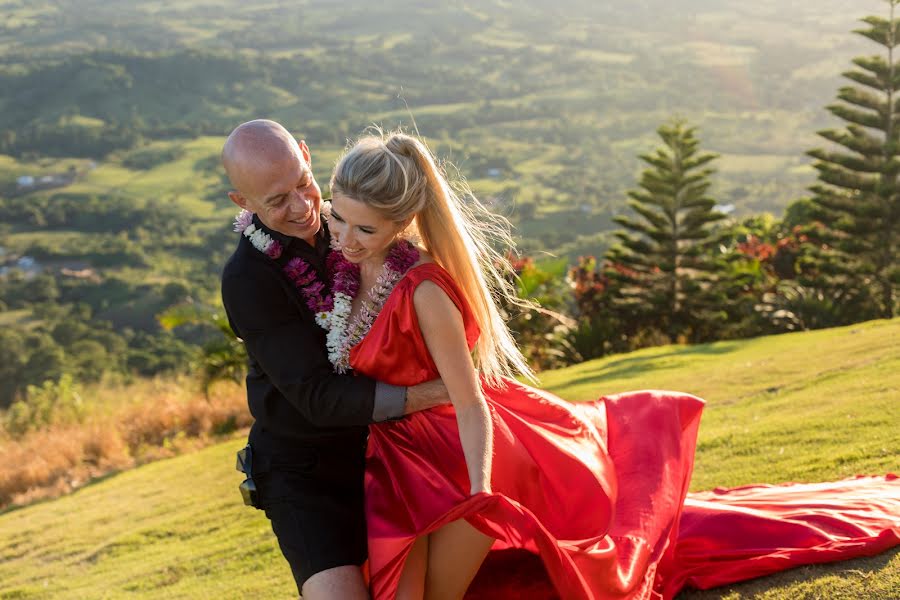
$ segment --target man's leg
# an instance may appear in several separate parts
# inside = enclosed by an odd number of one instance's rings
[[[368,600],[369,596],[359,567],[350,565],[332,568],[317,573],[308,578],[302,587],[302,600]]]
[[[261,505],[269,519],[280,548],[292,571],[298,590],[303,599],[323,600],[364,599],[368,596],[361,569],[367,557],[367,544],[363,482],[365,466],[364,445],[366,432],[362,431],[356,439],[352,435],[348,442],[318,447],[298,447],[273,459],[271,469],[260,477],[257,486]]]

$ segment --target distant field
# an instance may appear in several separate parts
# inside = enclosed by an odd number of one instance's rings
[[[552,203],[581,202],[579,176],[604,184],[603,201],[611,209],[620,208],[640,166],[636,156],[659,144],[652,133],[663,121],[679,115],[700,126],[703,147],[731,156],[785,157],[774,162],[722,161],[717,192],[741,214],[763,209],[777,214],[810,185],[812,172],[796,168],[805,150],[818,143],[815,131],[834,122],[823,107],[832,101],[853,56],[878,50],[850,32],[862,16],[884,12],[883,3],[867,0],[850,5],[840,0],[794,5],[768,0],[753,3],[686,0],[676,6],[660,0],[639,3],[521,2],[512,13],[500,0],[437,9],[388,0],[375,7],[350,1],[338,14],[321,2],[302,7],[236,2],[152,2],[118,3],[35,0],[3,3],[6,20],[0,31],[0,46],[9,57],[0,73],[38,72],[37,82],[13,80],[0,94],[0,129],[22,133],[29,122],[78,124],[89,128],[125,122],[146,130],[145,139],[159,140],[176,125],[224,133],[246,118],[271,117],[333,149],[371,123],[411,125],[411,112],[422,133],[452,148],[456,156],[507,158],[511,167],[494,186],[484,181],[484,194],[502,186],[525,201],[542,189]],[[185,184],[190,160],[215,147],[202,140],[182,159],[139,175],[106,162],[73,190],[178,200],[192,216],[213,217],[212,206],[191,199],[203,190],[204,176]],[[49,92],[40,86],[58,79],[41,60],[81,57],[91,52],[127,54],[88,60]],[[0,156],[0,184],[20,169]],[[403,17],[427,25],[420,30],[400,31],[396,25]],[[129,52],[147,53],[146,63],[129,59]],[[316,167],[324,184],[331,162]],[[474,181],[483,174],[467,171]],[[278,35],[287,27],[294,35]]]
[[[100,165],[81,181],[69,187],[66,191],[128,196],[144,202],[175,202],[185,210],[186,216],[204,218],[220,214],[225,202],[218,207],[202,199],[208,186],[215,185],[219,179],[218,159],[224,139],[217,137],[202,137],[191,141],[168,143],[181,149],[183,155],[177,159],[146,170],[135,170],[122,166],[114,159]],[[205,159],[212,162],[212,173],[201,171],[196,165]]]
[[[23,322],[29,318],[31,314],[31,311],[27,309],[21,309],[19,310],[12,310],[0,311],[0,327],[7,327],[18,323]]]
[[[724,154],[717,165],[723,173],[733,172],[738,173],[746,173],[750,172],[757,173],[763,172],[774,173],[787,170],[793,166],[806,162],[801,158],[794,156]]]
[[[708,401],[701,429],[692,490],[760,482],[817,481],[900,470],[900,432],[897,428],[900,393],[900,319],[835,329],[697,346],[670,346],[610,357],[542,375],[544,386],[570,399],[581,400],[636,388],[680,389],[700,395]],[[192,454],[151,464],[106,479],[61,499],[0,514],[0,598],[67,600],[128,597],[137,599],[294,598],[293,584],[263,514],[241,506],[235,488],[240,478],[233,468],[238,442],[231,442]],[[791,600],[821,598],[895,600],[900,584],[900,552],[894,550],[872,558],[798,569],[729,588],[681,594],[680,600],[745,599]]]

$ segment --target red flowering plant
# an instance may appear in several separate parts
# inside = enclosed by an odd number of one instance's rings
[[[584,360],[599,357],[612,352],[626,351],[630,349],[629,340],[638,320],[626,318],[625,312],[616,306],[613,298],[618,283],[610,276],[610,272],[636,277],[636,272],[620,263],[608,261],[601,265],[595,256],[580,256],[575,264],[569,270],[568,276],[574,301],[574,315],[577,321],[577,325],[570,334],[570,340],[573,347]]]
[[[580,360],[569,344],[568,335],[576,322],[566,314],[567,294],[565,276],[566,265],[564,260],[538,264],[530,256],[518,256],[510,254],[506,257],[513,270],[507,275],[519,298],[533,304],[530,308],[512,304],[501,305],[500,309],[510,329],[532,368],[542,370],[559,367]]]
[[[820,276],[814,255],[828,248],[810,238],[818,226],[815,222],[792,224],[787,218],[781,222],[769,216],[754,216],[731,227],[730,236],[724,237],[720,249],[728,269],[729,326],[733,331],[730,337],[754,335],[814,327],[818,323],[836,323],[837,316],[832,314],[840,303],[819,289]]]

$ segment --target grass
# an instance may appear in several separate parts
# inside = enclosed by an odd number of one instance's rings
[[[678,389],[701,396],[709,402],[702,421],[692,491],[750,483],[788,481],[819,481],[867,473],[879,473],[900,468],[900,433],[895,428],[900,416],[900,320],[877,321],[841,328],[692,346],[665,346],[602,359],[543,374],[542,385],[565,398],[578,401],[629,389],[648,388]]]
[[[808,481],[836,479],[859,473],[881,473],[899,469],[900,437],[896,427],[900,394],[900,319],[835,329],[697,346],[670,346],[610,357],[542,375],[545,387],[575,401],[635,388],[676,388],[703,396],[709,402],[701,429],[693,490],[755,482]],[[0,515],[0,598],[113,598],[294,598],[293,583],[263,514],[241,506],[235,489],[241,477],[231,467],[240,442],[231,442],[124,472],[55,501],[36,504]],[[788,600],[803,598],[896,598],[894,590],[900,589],[900,554],[895,550],[872,558],[798,569],[724,589],[683,593],[679,600],[760,598]]]

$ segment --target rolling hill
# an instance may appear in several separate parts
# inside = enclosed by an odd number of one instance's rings
[[[684,389],[709,401],[701,428],[692,490],[757,482],[818,481],[900,470],[900,435],[896,426],[900,415],[900,320],[867,322],[842,328],[696,346],[668,346],[605,358],[543,375],[544,386],[574,401],[634,388]],[[293,583],[263,514],[241,506],[236,487],[240,477],[233,469],[234,453],[240,445],[232,442],[115,475],[63,498],[0,514],[0,598],[137,598],[293,598]],[[894,600],[900,585],[900,553],[896,550],[868,559],[800,569],[721,590],[682,593],[682,600],[756,597],[785,600],[822,597]]]

